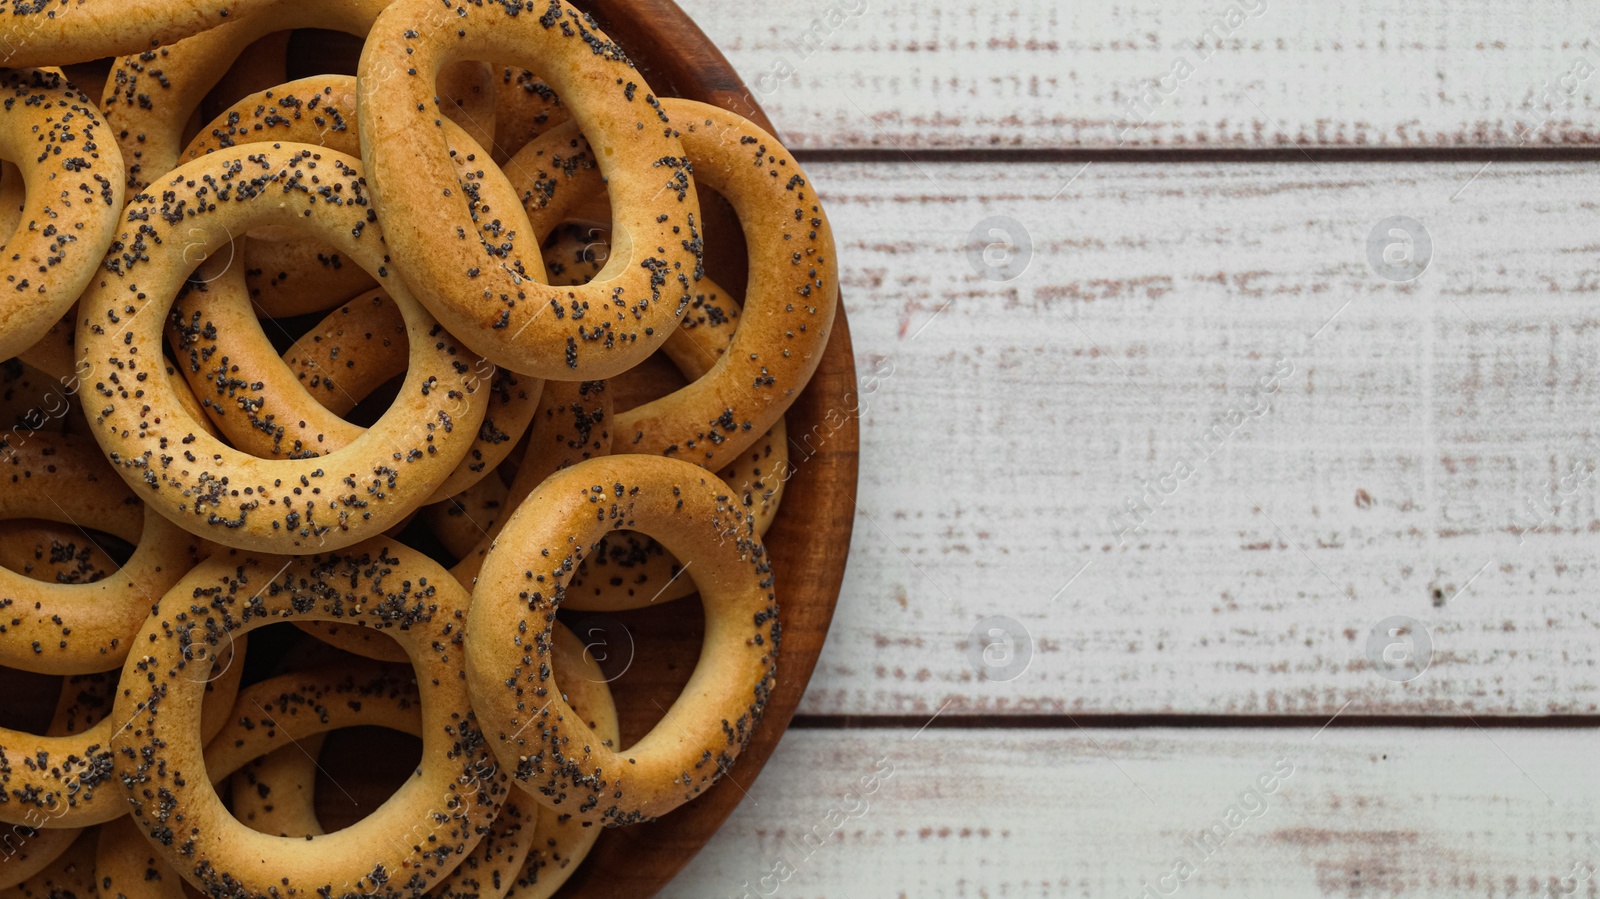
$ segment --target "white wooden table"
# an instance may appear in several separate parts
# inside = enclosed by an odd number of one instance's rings
[[[1414,4],[1388,0],[1208,3],[903,0],[681,0],[744,76],[820,186],[838,236],[863,395],[861,489],[854,545],[836,622],[796,724],[733,818],[664,896],[779,897],[1521,896],[1600,894],[1600,509],[1600,380],[1600,9],[1576,2]],[[1010,637],[974,657],[974,628],[995,615]]]

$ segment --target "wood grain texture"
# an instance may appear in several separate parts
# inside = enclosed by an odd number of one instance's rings
[[[683,5],[728,56],[792,146],[814,149],[1172,148],[1561,146],[1593,141],[1600,132],[1600,20],[1578,0],[1520,5],[1474,0],[1445,6],[1380,0],[1343,0],[1322,4],[1245,0],[1166,5],[1124,1],[1085,4],[1022,0],[997,3],[939,0],[805,0],[780,6],[731,0],[684,0]]]
[[[1092,164],[1071,181],[1078,166],[904,163],[813,165],[839,235],[856,342],[863,462],[855,539],[837,620],[801,712],[822,715],[1081,713],[1276,715],[1358,714],[1477,715],[1591,714],[1600,709],[1596,610],[1600,388],[1592,375],[1600,361],[1600,187],[1589,164],[1246,164]],[[1380,220],[1398,213],[1423,222],[1432,242],[1430,267],[1411,284],[1383,280],[1368,266],[1368,235]],[[1431,667],[1410,683],[1384,679],[1366,653],[1369,633],[1393,614],[1423,621],[1432,641]],[[1013,681],[989,681],[969,657],[969,633],[989,615],[1008,616],[1025,628],[1032,661]],[[1009,217],[1013,244],[1027,232],[1032,258],[1015,281],[984,281],[969,257],[972,227],[987,216]],[[1187,458],[1196,468],[1166,497],[1151,492]],[[1260,398],[1255,385],[1281,365],[1293,369]],[[1265,406],[1208,443],[1207,430]]]
[[[1592,731],[1338,729],[1078,731],[1025,732],[971,730],[791,731],[749,799],[662,897],[700,899],[763,895],[788,899],[1035,897],[1140,898],[1146,884],[1167,895],[1237,899],[1300,899],[1304,897],[1421,897],[1594,896],[1600,875],[1600,788],[1591,772],[1600,737]],[[1276,766],[1293,770],[1266,793],[1257,780]],[[868,793],[860,780],[883,767],[893,772]],[[1173,876],[1180,859],[1194,866],[1181,881]],[[1213,827],[1215,849],[1207,854],[1203,834]],[[780,861],[794,870],[782,880]]]

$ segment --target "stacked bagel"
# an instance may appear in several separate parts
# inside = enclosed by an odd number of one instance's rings
[[[818,367],[839,300],[832,234],[810,180],[776,138],[722,108],[659,95],[595,21],[562,0],[49,0],[17,7],[0,29],[0,171],[0,424],[0,667],[62,680],[53,717],[31,730],[0,728],[0,896],[237,897],[458,896],[528,899],[555,894],[603,829],[652,820],[695,798],[731,768],[756,729],[776,677],[782,622],[764,543],[790,470],[783,416]],[[681,696],[643,736],[624,745],[608,673],[556,613],[640,609],[699,594],[705,643]],[[386,803],[343,829],[324,827],[313,800],[322,737],[341,728],[382,728],[418,738],[422,760]],[[287,78],[284,35],[297,27],[341,30],[364,40],[357,74]],[[737,283],[715,284],[707,250],[719,242],[745,247]],[[287,622],[297,636],[273,639],[252,657],[249,633]]]

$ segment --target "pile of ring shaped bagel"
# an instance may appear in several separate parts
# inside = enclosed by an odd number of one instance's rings
[[[0,666],[15,685],[61,684],[52,715],[23,715],[25,687],[4,689],[0,731],[0,896],[328,899],[358,896],[546,897],[558,892],[604,829],[652,820],[694,799],[737,763],[776,682],[781,619],[765,535],[790,472],[784,414],[818,367],[839,300],[833,237],[810,179],[772,134],[722,108],[660,96],[592,18],[560,0],[38,0],[0,17],[0,333]],[[697,595],[705,633],[697,662],[678,698],[643,736],[624,745],[608,672],[556,612],[621,612]],[[388,799],[354,824],[324,827],[314,800],[326,735],[409,733],[421,757]],[[291,77],[286,52],[294,28],[342,31],[362,41],[357,74]],[[367,736],[373,758],[390,753],[388,738]]]

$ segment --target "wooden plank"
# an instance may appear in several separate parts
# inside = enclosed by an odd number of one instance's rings
[[[1591,714],[1600,711],[1595,609],[1600,448],[1599,182],[1586,164],[1204,164],[1145,165],[1068,165],[814,164],[840,243],[861,385],[862,463],[855,538],[838,614],[801,713],[841,715],[1116,713],[1276,715],[1356,714],[1487,715]],[[1412,283],[1378,277],[1368,263],[1368,236],[1381,219],[1400,213],[1424,222],[1432,243],[1430,266]],[[1432,644],[1431,666],[1413,681],[1388,680],[1367,654],[1376,625],[1397,614],[1423,622]],[[1033,249],[1025,272],[1010,282],[985,281],[968,257],[971,228],[993,215],[1027,231]],[[1025,629],[1032,659],[1014,680],[991,680],[1004,666],[973,664],[969,635],[985,616],[1007,616]],[[1167,498],[1145,490],[1188,460],[1196,467]],[[797,465],[825,434],[791,433]],[[1265,412],[1205,438],[1216,422],[1266,406]],[[1257,382],[1285,367],[1271,394],[1257,399]]]
[[[1595,731],[1330,729],[1317,736],[1314,730],[963,731],[792,731],[725,827],[662,894],[663,899],[760,896],[791,897],[1136,897],[1160,895],[1261,899],[1336,896],[1473,897],[1595,895],[1600,877],[1600,785],[1590,771],[1600,740]],[[1259,790],[1263,774],[1274,790]]]
[[[1029,0],[993,4],[931,0],[809,0],[777,6],[729,0],[683,0],[683,5],[728,56],[793,146],[806,148],[963,149],[1034,148],[1495,147],[1567,145],[1600,137],[1600,23],[1580,1],[1511,5],[1480,0],[1445,5],[1356,0],[1307,5],[1261,0],[1222,0],[1193,4],[1110,3],[1074,4]]]

